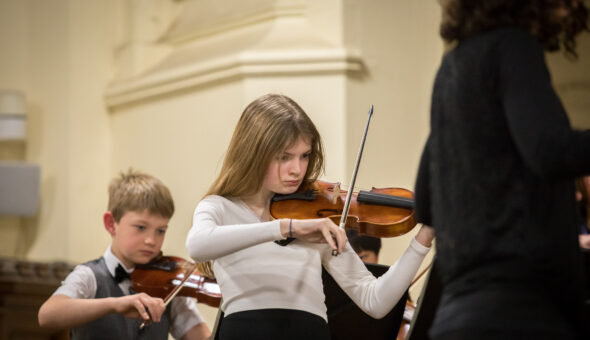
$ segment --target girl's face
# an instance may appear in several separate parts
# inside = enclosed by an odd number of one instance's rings
[[[294,144],[281,153],[276,156],[270,163],[265,176],[263,180],[262,189],[274,193],[285,194],[289,194],[294,192],[298,189],[302,182],[306,173],[309,161],[309,157],[311,153],[311,145],[310,140],[300,137]]]

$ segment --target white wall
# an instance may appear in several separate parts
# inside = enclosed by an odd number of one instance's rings
[[[99,214],[105,205],[104,183],[110,176],[110,156],[108,152],[108,119],[102,98],[109,74],[109,50],[106,26],[106,2],[57,1],[0,1],[3,28],[0,30],[2,55],[0,87],[21,90],[27,95],[28,117],[28,134],[21,160],[41,164],[41,209],[35,218],[14,218],[12,225],[2,225],[0,232],[10,234],[17,228],[17,235],[2,239],[8,246],[2,248],[2,256],[25,256],[29,258],[83,260],[83,256],[76,256],[79,250],[87,248],[88,243],[96,242],[96,238],[86,238],[87,231],[99,228]],[[103,243],[108,241],[100,232]],[[2,149],[12,147],[3,144]]]

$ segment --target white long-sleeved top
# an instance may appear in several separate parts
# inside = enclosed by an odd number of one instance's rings
[[[399,260],[381,277],[376,278],[370,273],[349,244],[339,256],[332,256],[330,245],[311,243],[295,240],[285,247],[272,242],[283,238],[280,232],[280,221],[261,222],[258,216],[241,200],[212,195],[202,200],[195,209],[192,228],[189,232],[186,244],[190,257],[197,262],[213,260],[213,269],[223,297],[222,309],[226,315],[241,311],[272,308],[302,310],[315,314],[327,320],[325,301],[321,276],[322,264],[343,290],[361,309],[374,318],[384,317],[395,305],[407,289],[429,248],[423,246],[414,239]]]

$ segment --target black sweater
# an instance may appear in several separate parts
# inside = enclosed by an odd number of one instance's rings
[[[590,172],[590,131],[576,131],[572,129],[563,107],[552,86],[542,46],[526,32],[516,29],[497,29],[465,40],[444,56],[434,84],[431,112],[431,132],[422,156],[416,187],[416,213],[419,222],[434,226],[436,233],[437,266],[441,274],[447,300],[479,292],[512,290],[517,295],[526,291],[532,296],[542,296],[546,293],[568,295],[569,302],[579,298],[580,266],[573,178]],[[456,322],[451,328],[461,326]]]

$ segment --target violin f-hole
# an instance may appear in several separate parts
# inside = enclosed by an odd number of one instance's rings
[[[331,216],[335,214],[338,214],[342,211],[338,209],[319,209],[317,212],[317,216],[321,218],[327,217]]]

